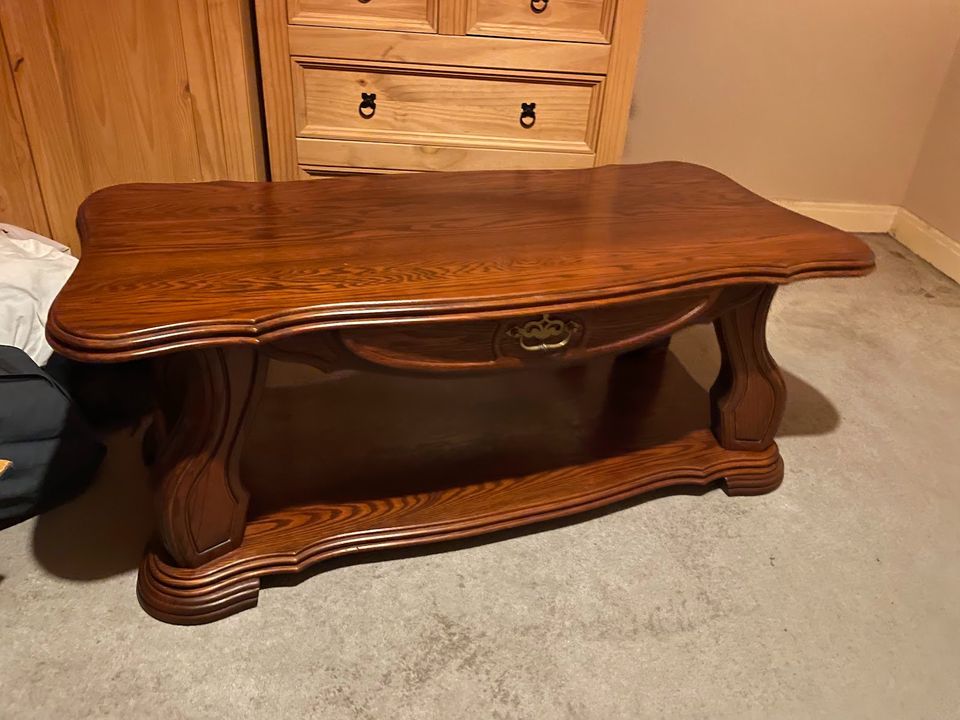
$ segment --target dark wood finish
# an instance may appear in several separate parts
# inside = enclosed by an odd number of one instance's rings
[[[296,572],[331,557],[481,534],[572,514],[663,487],[722,482],[729,495],[768,492],[781,482],[784,467],[773,439],[786,402],[783,381],[764,343],[767,313],[777,285],[807,277],[863,275],[873,268],[872,252],[859,239],[771,204],[711,170],[679,162],[587,170],[358,177],[320,183],[119,186],[95,193],[80,210],[84,258],[51,309],[47,333],[56,348],[73,359],[106,362],[156,355],[161,401],[154,428],[160,543],[145,556],[138,583],[140,601],[150,614],[173,623],[207,622],[254,605],[263,575]],[[709,392],[696,385],[666,350],[670,335],[689,324],[715,322],[723,360],[717,380]],[[270,399],[254,414],[268,357],[365,372]]]
[[[623,351],[646,344],[678,327],[683,327],[715,309],[722,291],[716,290],[601,309],[569,313],[544,312],[499,321],[457,322],[348,329],[338,333],[349,352],[370,363],[405,370],[445,371],[516,368],[539,360],[560,358],[569,362],[578,362],[600,354]],[[565,326],[555,335],[546,334],[541,343],[521,337],[526,325],[543,326],[543,318]]]
[[[261,576],[296,573],[324,560],[357,553],[475,536],[581,512],[669,486],[703,486],[720,480],[729,494],[755,493],[775,488],[782,476],[782,464],[775,444],[760,452],[729,452],[720,447],[709,430],[709,398],[672,353],[632,353],[612,363],[608,357],[577,369],[576,383],[563,376],[564,371],[529,371],[454,379],[426,379],[365,373],[312,386],[268,389],[251,432],[243,468],[254,498],[243,544],[215,560],[194,569],[179,567],[161,552],[149,552],[142,565],[138,588],[141,600],[151,614],[174,623],[206,622],[255,604]],[[283,457],[284,485],[276,484],[276,457]]]
[[[228,347],[181,353],[164,360],[158,389],[162,397],[179,399],[179,407],[164,417],[165,434],[162,452],[152,469],[157,481],[158,514],[161,534],[166,549],[177,562],[186,566],[196,566],[237,546],[243,538],[249,494],[239,480],[238,468],[246,426],[262,388],[266,364],[254,348]]]
[[[808,277],[865,274],[873,265],[872,253],[859,239],[772,204],[712,170],[680,162],[577,170],[493,172],[345,177],[334,183],[224,183],[115,186],[95,193],[80,208],[78,221],[85,244],[83,261],[52,307],[49,318],[51,343],[67,355],[93,361],[121,360],[193,347],[264,342],[303,332],[401,320],[488,319],[534,313],[547,306],[575,311],[606,302],[627,302],[674,293],[681,289],[706,289],[742,283],[781,283]]]
[[[503,320],[441,321],[429,323],[378,325],[283,337],[269,345],[267,352],[278,358],[308,363],[324,369],[345,368],[389,370],[436,373],[514,369],[537,364],[578,363],[599,355],[625,352],[648,345],[687,325],[711,320],[757,292],[756,286],[735,286],[569,313],[545,307],[541,313],[509,317]],[[545,345],[529,344],[517,331],[530,324],[542,325],[544,317],[570,327],[569,336],[559,335]]]
[[[721,350],[721,367],[717,380],[711,389],[712,429],[723,447],[738,450],[761,450],[771,445],[784,411],[786,400],[786,387],[780,371],[767,348],[765,334],[767,314],[776,289],[774,285],[757,290],[749,301],[720,316],[714,323]]]

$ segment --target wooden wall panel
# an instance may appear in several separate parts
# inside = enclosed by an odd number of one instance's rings
[[[179,7],[178,23],[182,34],[182,57],[184,64],[183,87],[188,109],[191,113],[189,133],[195,134],[196,160],[199,165],[193,169],[202,178],[227,177],[224,141],[222,136],[220,103],[217,89],[217,69],[212,46],[208,41],[211,25],[208,4],[203,0],[179,0],[166,3],[175,9]]]
[[[24,126],[10,66],[7,61],[7,55],[2,33],[0,33],[0,221],[17,225],[49,236],[49,227]]]
[[[73,217],[90,183],[78,152],[78,130],[72,122],[63,74],[64,58],[57,45],[54,13],[37,0],[4,0],[0,6],[0,21],[24,119],[52,236],[77,251],[79,244]]]
[[[218,179],[259,179],[263,176],[256,99],[249,28],[243,29],[245,0],[186,0],[162,2],[147,0],[0,0],[0,22],[10,63],[52,235],[77,250],[78,240],[74,225],[77,206],[90,193],[107,185],[138,181],[176,182]]]

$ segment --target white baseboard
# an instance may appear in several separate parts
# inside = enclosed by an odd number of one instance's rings
[[[853,203],[819,202],[787,200],[775,200],[774,202],[795,212],[849,232],[874,233],[889,233],[900,208],[894,205],[880,205]]]
[[[960,283],[960,242],[953,239],[904,208],[900,208],[890,232],[896,240],[958,283]]]

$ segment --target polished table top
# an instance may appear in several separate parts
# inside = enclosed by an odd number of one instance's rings
[[[781,208],[714,171],[686,163],[666,162],[579,170],[482,172],[359,176],[335,180],[274,183],[136,184],[109,187],[89,197],[79,211],[82,261],[51,309],[47,334],[60,352],[79,358],[117,360],[198,345],[264,341],[284,333],[370,322],[483,316],[532,308],[633,300],[685,288],[749,282],[782,283],[803,277],[864,274],[874,266],[872,251],[856,237]]]

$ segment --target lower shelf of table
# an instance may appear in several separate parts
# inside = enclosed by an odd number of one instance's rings
[[[701,486],[722,480],[729,494],[757,494],[777,487],[784,471],[776,445],[762,452],[728,451],[720,447],[707,427],[708,397],[670,353],[659,352],[559,371],[441,380],[361,375],[305,388],[278,388],[268,393],[247,446],[243,477],[253,493],[251,514],[242,545],[197,569],[175,568],[158,552],[146,553],[137,586],[142,604],[153,616],[175,623],[204,623],[255,605],[263,575],[297,573],[321,561],[353,554],[475,536],[578,513],[669,486]]]

